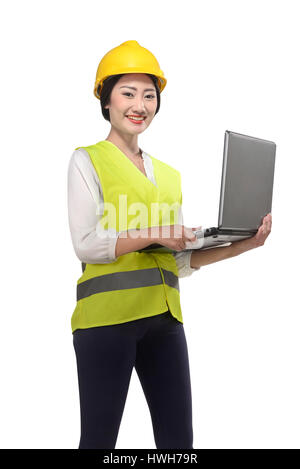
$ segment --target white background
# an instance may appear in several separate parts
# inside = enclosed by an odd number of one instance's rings
[[[161,96],[161,110],[138,143],[144,150],[179,169],[182,173],[184,222],[186,226],[215,226],[217,222],[224,135],[225,129],[275,141],[277,146],[272,212],[273,222],[272,231],[264,246],[233,258],[203,267],[190,277],[180,280],[183,317],[189,352],[193,399],[194,448],[300,448],[299,309],[299,251],[297,238],[299,231],[299,43],[300,39],[298,1],[133,1],[128,2],[72,1],[39,1],[1,3],[1,137],[2,263],[0,444],[2,448],[78,448],[80,432],[80,417],[76,362],[73,348],[70,319],[75,307],[76,283],[81,273],[81,265],[73,250],[68,224],[67,205],[67,166],[75,147],[93,144],[107,137],[111,125],[102,118],[99,101],[92,95],[98,62],[107,51],[127,40],[136,40],[156,56],[168,82]],[[116,448],[155,448],[150,415],[140,383],[134,369],[121,424]]]

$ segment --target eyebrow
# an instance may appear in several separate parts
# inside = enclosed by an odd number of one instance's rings
[[[132,89],[136,91],[137,91],[137,88],[130,86],[128,86],[124,85],[120,87],[120,89],[125,87],[128,88]],[[156,90],[152,88],[148,88],[144,90],[144,92],[149,91],[156,91]]]

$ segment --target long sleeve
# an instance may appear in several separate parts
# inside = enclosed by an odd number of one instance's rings
[[[115,247],[117,240],[118,232],[110,230],[104,230],[100,227],[99,220],[103,213],[103,198],[97,174],[91,162],[88,154],[82,148],[74,151],[69,162],[68,173],[68,205],[69,225],[73,246],[76,254],[80,261],[91,264],[100,263],[109,263],[115,260]]]
[[[189,276],[193,273],[199,270],[201,268],[192,268],[190,265],[190,260],[192,252],[193,251],[179,251],[181,252],[177,252],[173,253],[173,254],[175,258],[178,270],[179,276],[180,278]],[[180,209],[179,214],[179,219],[182,225],[184,225],[182,209]]]
[[[81,262],[90,263],[108,263],[112,262],[116,259],[115,252],[115,248],[119,232],[112,230],[104,230],[100,227],[99,220],[103,213],[104,202],[102,188],[98,176],[87,152],[83,149],[78,149],[73,152],[70,160],[68,170],[68,205],[69,225],[74,251]],[[190,268],[190,261],[191,251],[181,251],[183,252],[173,253],[177,264],[179,277],[185,277],[190,275],[195,271],[200,269]],[[156,183],[153,171],[151,159],[144,151],[143,153],[144,165],[147,176],[155,185]]]

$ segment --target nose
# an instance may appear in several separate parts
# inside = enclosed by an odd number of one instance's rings
[[[135,113],[137,114],[146,115],[146,110],[144,101],[143,97],[140,97],[136,96],[136,97],[133,104],[132,111],[133,115]]]

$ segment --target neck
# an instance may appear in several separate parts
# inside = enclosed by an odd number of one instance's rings
[[[142,152],[138,145],[137,135],[121,134],[112,127],[110,132],[106,139],[117,146],[122,152],[133,157],[141,157]]]

